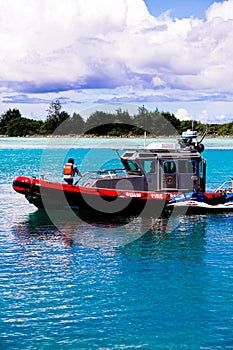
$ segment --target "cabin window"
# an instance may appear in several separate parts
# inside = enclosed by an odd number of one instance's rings
[[[146,160],[142,161],[142,166],[144,170],[146,173],[150,173],[152,174],[156,173],[156,164],[155,160]]]
[[[132,161],[128,160],[127,162],[128,168],[128,170],[134,171],[138,170],[138,166]]]
[[[184,173],[195,174],[196,172],[196,162],[193,160],[179,160],[179,173]]]
[[[174,161],[165,161],[163,164],[163,170],[165,174],[168,173],[168,174],[172,174],[176,173],[176,165]]]

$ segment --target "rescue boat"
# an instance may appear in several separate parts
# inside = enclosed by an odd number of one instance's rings
[[[201,154],[205,148],[202,142],[208,130],[206,130],[199,141],[195,130],[187,130],[182,136],[178,143],[168,142],[153,142],[147,146],[125,149],[121,155],[118,149],[116,150],[122,165],[122,169],[98,170],[85,173],[74,185],[55,182],[40,178],[21,176],[16,177],[13,182],[14,190],[25,196],[28,201],[40,209],[48,208],[63,209],[68,207],[79,210],[92,210],[108,214],[120,214],[124,213],[131,214],[140,213],[152,215],[157,215],[174,206],[188,203],[179,199],[183,196],[187,199],[188,193],[205,193],[206,179],[206,161]],[[197,203],[207,203],[203,200]]]

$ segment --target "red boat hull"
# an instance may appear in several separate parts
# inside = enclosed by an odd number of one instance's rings
[[[19,193],[25,195],[26,199],[40,209],[63,209],[69,207],[81,210],[91,209],[95,211],[107,214],[117,214],[128,213],[132,214],[136,213],[157,214],[162,213],[167,203],[176,193],[173,194],[160,192],[153,192],[128,190],[121,190],[101,188],[84,187],[80,186],[74,186],[27,177],[19,176],[14,180],[13,185],[14,190]]]

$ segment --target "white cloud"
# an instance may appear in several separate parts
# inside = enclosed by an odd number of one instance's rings
[[[20,93],[68,91],[79,89],[101,89],[106,88],[131,91],[130,98],[139,101],[141,97],[146,100],[179,101],[203,100],[203,96],[213,96],[217,94],[219,100],[233,101],[233,67],[232,63],[233,49],[233,0],[213,4],[206,13],[206,21],[190,18],[172,20],[168,12],[157,18],[150,14],[143,0],[29,0],[1,0],[0,5],[0,86],[8,92]],[[126,93],[119,98],[128,100],[130,95]]]
[[[226,21],[230,19],[231,21],[233,18],[233,3],[231,0],[227,0],[221,3],[214,2],[209,8],[206,13],[207,20],[210,21],[217,17],[221,18]]]
[[[160,18],[151,17],[143,0],[62,0],[58,2],[54,0],[31,0],[29,5],[28,0],[3,0],[0,5],[0,18],[2,51],[0,76],[1,80],[10,81],[31,81],[38,85],[60,82],[66,84],[80,86],[95,84],[104,86],[111,79],[113,85],[122,85],[131,81],[145,80],[143,75],[152,75],[152,87],[159,84],[154,84],[154,76],[168,85],[186,88],[223,88],[219,81],[220,72],[229,83],[232,91],[233,87],[229,77],[232,73],[229,50],[233,50],[233,45],[229,46],[233,41],[233,22],[221,18],[221,13],[227,13],[227,8],[233,6],[233,0],[228,1],[222,4],[215,4],[209,9],[206,22],[192,18],[172,21],[168,15]],[[213,14],[218,13],[218,18]]]
[[[160,87],[164,85],[165,84],[164,81],[163,81],[158,77],[153,77],[152,79],[152,83],[154,87]]]
[[[193,119],[189,112],[185,109],[184,108],[180,108],[180,110],[179,108],[175,114],[175,117],[179,119],[180,121],[187,120],[191,120]]]

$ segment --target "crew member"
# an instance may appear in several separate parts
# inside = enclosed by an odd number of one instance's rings
[[[71,185],[73,184],[73,179],[74,181],[75,174],[78,174],[78,176],[82,177],[81,173],[80,172],[76,166],[74,164],[74,160],[73,158],[69,158],[67,163],[64,166],[64,181]]]

